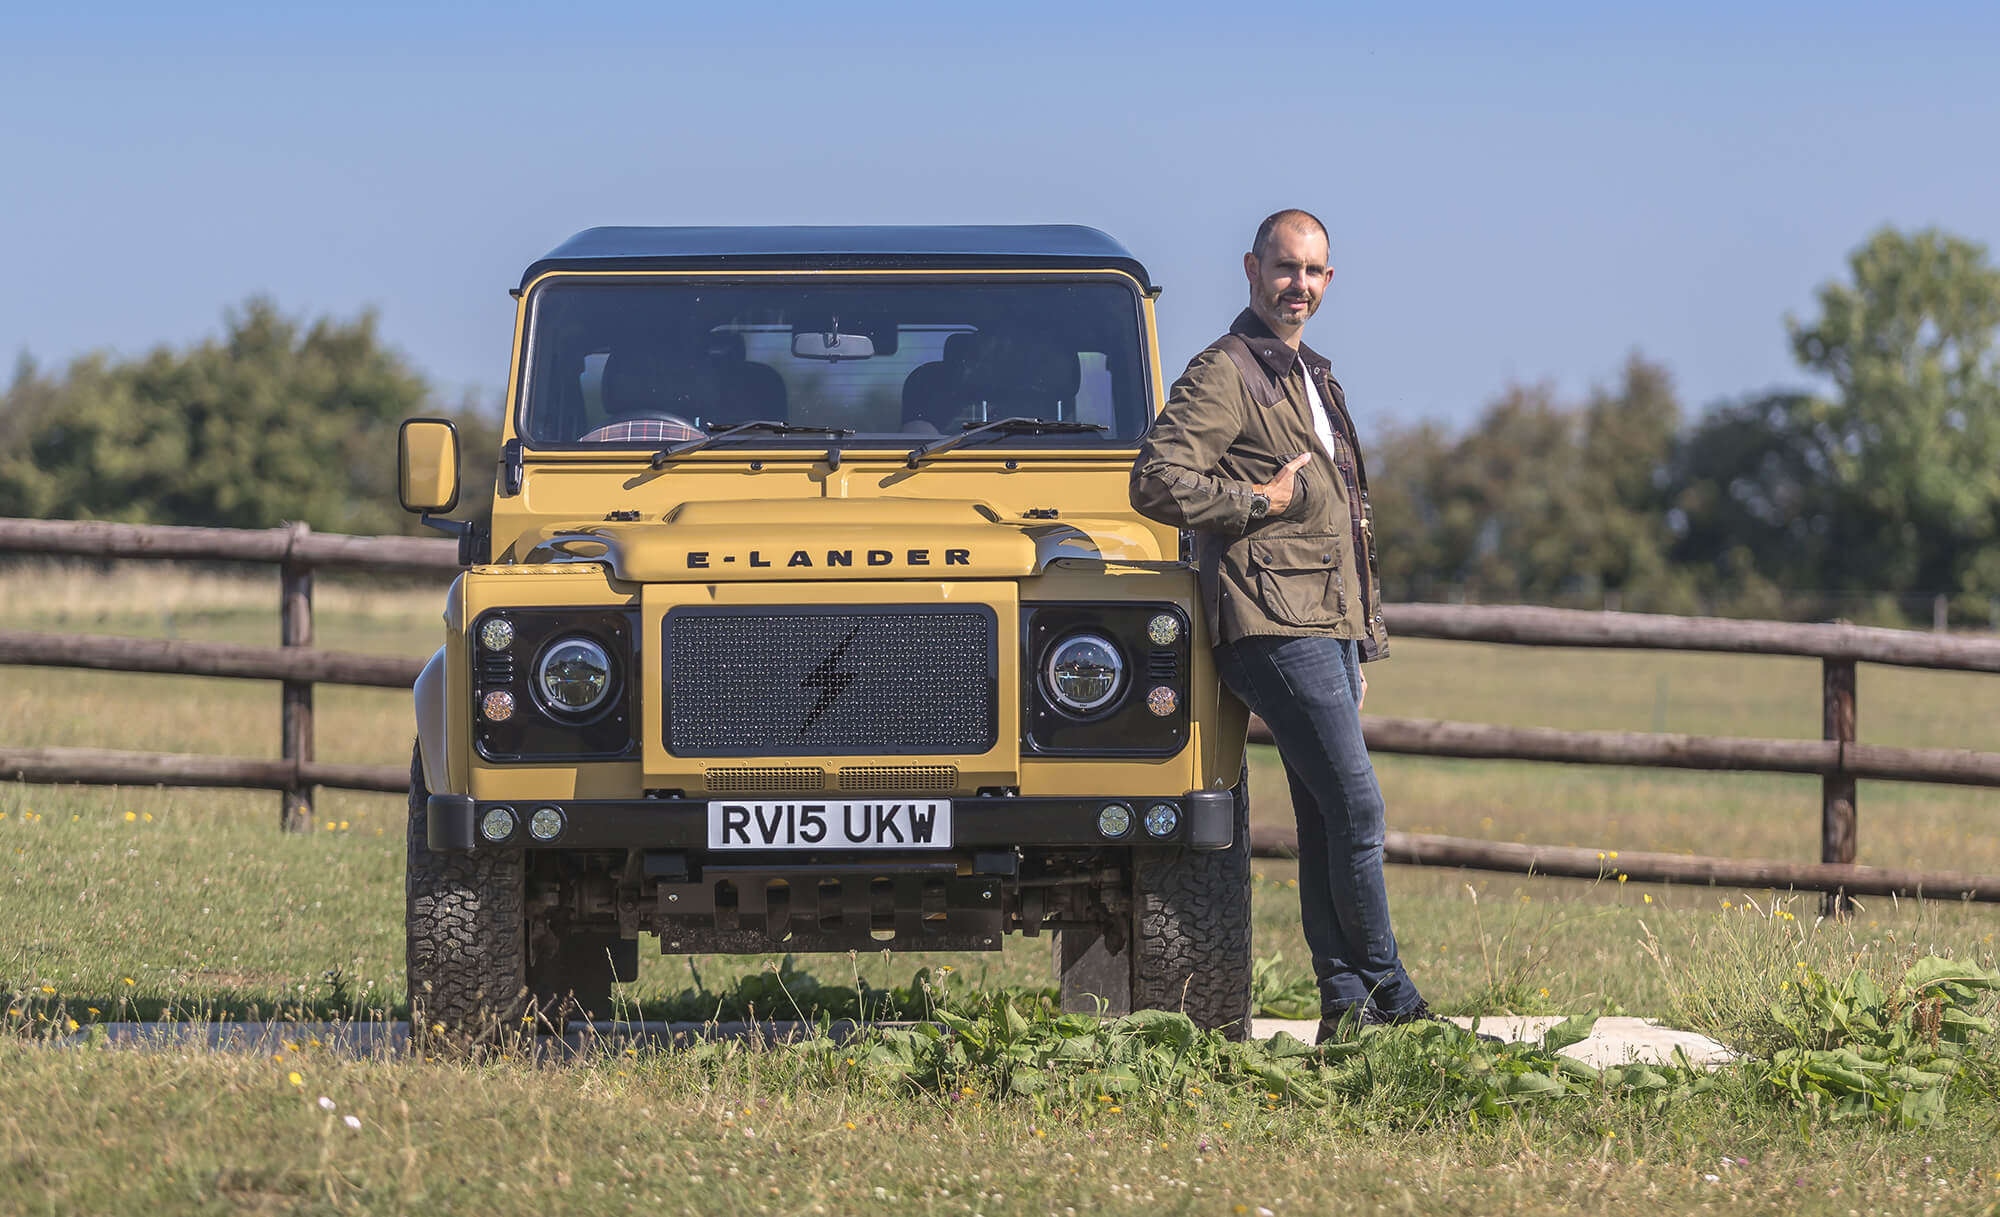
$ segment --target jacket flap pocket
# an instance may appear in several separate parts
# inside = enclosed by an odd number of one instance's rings
[[[1250,564],[1254,569],[1274,571],[1299,571],[1336,569],[1342,554],[1343,539],[1338,534],[1329,533],[1252,538],[1247,545]]]

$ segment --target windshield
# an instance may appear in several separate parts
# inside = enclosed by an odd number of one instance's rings
[[[1098,448],[1134,445],[1150,419],[1136,293],[1129,285],[1103,281],[832,283],[595,282],[564,279],[539,288],[532,299],[528,367],[517,430],[529,444],[641,447],[673,444],[753,420],[852,430],[842,446],[908,447],[913,437],[959,434],[965,427],[1011,416],[1100,424],[1106,431],[1009,436],[1006,447]],[[722,443],[826,448],[828,437],[752,433]]]

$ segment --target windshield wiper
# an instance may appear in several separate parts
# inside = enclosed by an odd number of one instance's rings
[[[856,434],[852,429],[808,426],[796,426],[772,420],[755,420],[737,424],[709,434],[672,445],[654,454],[651,459],[651,468],[660,469],[670,460],[699,450],[713,443],[742,433],[753,432],[776,435],[811,434],[838,439]]]
[[[976,425],[969,423],[961,434],[931,441],[910,450],[906,459],[907,467],[915,469],[924,458],[952,448],[984,435],[1039,434],[1077,433],[1091,431],[1102,432],[1108,429],[1105,425],[1071,420],[1053,420],[1018,416],[999,419]]]

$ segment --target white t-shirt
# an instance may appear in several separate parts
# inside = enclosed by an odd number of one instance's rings
[[[1333,469],[1339,467],[1333,456],[1338,450],[1329,411],[1319,395],[1309,369],[1305,369],[1300,359],[1300,366],[1304,376],[1308,400],[1312,415],[1314,427],[1323,449],[1323,455]]]

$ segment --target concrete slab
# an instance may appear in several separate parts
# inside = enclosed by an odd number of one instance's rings
[[[1666,1027],[1654,1020],[1623,1016],[1597,1017],[1587,1038],[1563,1050],[1563,1055],[1598,1068],[1636,1063],[1659,1064],[1671,1062],[1676,1048],[1684,1051],[1692,1065],[1711,1069],[1738,1059],[1736,1054],[1724,1045],[1696,1033]],[[1479,1031],[1512,1042],[1535,1042],[1550,1028],[1563,1021],[1563,1016],[1486,1016],[1477,1020]],[[1269,1039],[1282,1030],[1310,1044],[1318,1026],[1314,1020],[1256,1019],[1252,1023],[1252,1035],[1259,1039]],[[1470,1030],[1475,1020],[1470,1017],[1455,1017],[1448,1021]]]
[[[225,1022],[221,1023],[108,1023],[59,1039],[60,1044],[79,1046],[95,1041],[137,1049],[199,1049],[280,1054],[297,1047],[356,1056],[392,1056],[409,1052],[408,1023]],[[817,1028],[808,1022],[627,1022],[569,1023],[562,1037],[544,1036],[536,1041],[536,1052],[556,1056],[637,1046],[671,1048],[706,1039],[733,1039],[776,1044],[813,1035]],[[1596,1019],[1589,1037],[1565,1049],[1563,1054],[1596,1067],[1671,1061],[1677,1047],[1697,1066],[1711,1068],[1737,1059],[1727,1047],[1696,1033],[1669,1028],[1649,1019],[1607,1016]],[[1478,1020],[1478,1030],[1511,1042],[1533,1042],[1563,1019],[1559,1016],[1490,1016]],[[1317,1029],[1316,1021],[1257,1018],[1252,1021],[1253,1037],[1268,1040],[1283,1030],[1310,1044]],[[863,1029],[850,1019],[829,1026],[835,1038],[846,1039]],[[1460,1016],[1450,1021],[1469,1029],[1475,1020]]]

